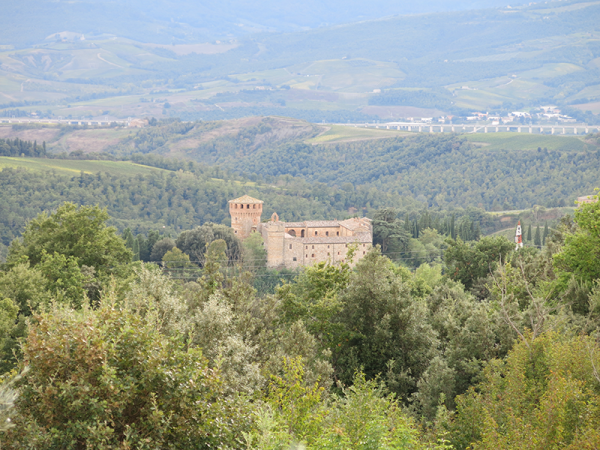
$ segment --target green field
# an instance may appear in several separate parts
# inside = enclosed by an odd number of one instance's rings
[[[340,125],[332,125],[327,127],[329,129],[316,137],[305,141],[306,143],[313,144],[320,144],[346,142],[363,140],[380,139],[411,134],[406,132],[401,132],[394,130],[366,128],[358,128]]]
[[[124,161],[105,161],[83,160],[69,160],[34,158],[5,157],[0,157],[0,169],[9,168],[22,168],[34,171],[46,171],[51,170],[68,175],[75,175],[82,172],[89,173],[105,172],[119,174],[127,174],[131,175],[140,174],[147,174],[151,172],[161,171],[164,169],[155,168]]]
[[[485,148],[491,150],[535,150],[539,147],[551,150],[582,151],[586,149],[586,145],[580,138],[569,136],[562,136],[540,135],[524,133],[515,133],[499,132],[501,133],[473,134],[465,134],[464,137],[471,142],[480,144]]]

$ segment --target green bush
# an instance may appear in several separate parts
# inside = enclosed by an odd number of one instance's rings
[[[160,334],[155,320],[144,318],[125,309],[118,309],[106,299],[96,312],[85,308],[80,311],[55,307],[50,312],[36,315],[23,347],[24,363],[29,369],[19,384],[21,392],[15,407],[14,428],[7,433],[4,448],[66,449],[163,448],[177,449],[239,447],[238,437],[247,422],[239,412],[236,401],[222,396],[222,385],[218,372],[210,368],[199,349],[186,350],[180,339],[166,337]]]

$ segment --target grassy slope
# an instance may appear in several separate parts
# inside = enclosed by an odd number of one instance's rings
[[[481,144],[488,150],[535,150],[539,147],[551,150],[574,151],[580,151],[585,150],[586,144],[580,139],[576,137],[564,136],[538,135],[525,133],[502,133],[474,134],[465,134],[464,137],[471,142]]]
[[[53,159],[31,158],[9,157],[0,157],[0,170],[4,168],[21,168],[36,171],[46,171],[51,170],[71,176],[82,172],[87,173],[105,172],[130,175],[141,174],[164,170],[158,168],[150,167],[123,161],[101,161],[79,160],[65,160]]]
[[[399,132],[395,130],[363,128],[356,128],[339,125],[332,125],[328,127],[328,129],[314,138],[307,140],[306,143],[317,144],[332,143],[347,142],[363,140],[381,139],[386,138],[410,134],[406,132]]]

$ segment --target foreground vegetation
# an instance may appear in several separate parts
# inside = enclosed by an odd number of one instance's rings
[[[514,244],[499,236],[466,242],[448,237],[444,263],[422,264],[413,272],[392,262],[377,246],[355,266],[318,264],[302,271],[268,295],[258,295],[252,285],[264,256],[259,234],[241,244],[228,227],[213,225],[183,234],[175,241],[156,237],[151,251],[162,252],[162,265],[135,262],[128,243],[106,224],[108,214],[98,208],[63,204],[51,215],[43,214],[28,224],[21,239],[14,240],[0,275],[0,335],[2,347],[2,448],[297,448],[478,448],[553,448],[592,448],[598,444],[600,380],[595,369],[600,362],[600,346],[595,338],[598,327],[600,234],[600,203],[585,204],[548,236],[544,249],[529,248],[514,252]],[[177,276],[184,267],[192,267],[190,278]],[[391,224],[383,211],[377,220]]]

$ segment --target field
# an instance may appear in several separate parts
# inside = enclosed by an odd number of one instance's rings
[[[394,130],[381,129],[363,128],[356,128],[348,126],[338,125],[326,126],[326,131],[314,138],[307,140],[306,143],[313,144],[322,144],[331,143],[348,142],[364,140],[381,139],[411,134],[407,132],[401,132]]]
[[[465,134],[464,137],[468,140],[476,144],[480,144],[488,150],[537,150],[537,148],[546,148],[550,150],[582,151],[586,149],[586,144],[583,140],[576,137],[566,136],[559,136],[539,135],[524,133],[502,133],[474,134]]]
[[[134,175],[139,174],[145,174],[164,170],[156,168],[141,165],[129,162],[119,161],[99,161],[77,160],[44,159],[38,158],[0,157],[0,169],[9,168],[20,168],[38,172],[51,170],[71,176],[81,173],[90,173],[105,172],[109,173]]]

